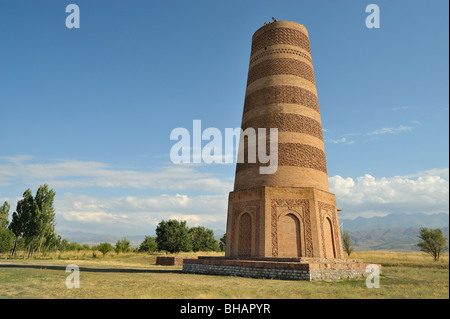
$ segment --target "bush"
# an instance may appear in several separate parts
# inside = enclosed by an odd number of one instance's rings
[[[217,240],[214,238],[214,234],[212,230],[201,227],[194,227],[189,229],[189,233],[191,237],[192,243],[192,247],[193,251],[215,251],[219,249]]]
[[[220,251],[225,251],[226,249],[226,238],[227,234],[225,233],[220,239],[219,245]]]
[[[155,237],[147,236],[146,235],[144,240],[141,244],[138,251],[141,252],[149,252],[151,253],[156,251],[157,250],[157,246],[156,242]]]
[[[343,231],[342,236],[343,249],[347,254],[349,257],[354,250],[354,247],[350,238],[349,232],[347,231]]]
[[[101,253],[102,251],[103,256],[107,254],[109,252],[113,250],[113,248],[111,244],[109,243],[100,243],[97,248]]]
[[[124,253],[124,252],[128,252],[130,248],[130,241],[129,241],[125,238],[121,239],[123,240],[118,240],[115,247],[115,250],[117,254],[121,252]]]

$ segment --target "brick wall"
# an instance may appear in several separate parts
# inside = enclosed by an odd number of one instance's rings
[[[156,261],[156,265],[162,265],[169,266],[178,265],[182,265],[183,263],[184,258],[180,257],[166,256],[157,256]]]

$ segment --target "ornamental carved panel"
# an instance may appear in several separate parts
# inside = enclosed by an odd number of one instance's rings
[[[257,235],[259,231],[260,214],[258,214],[260,202],[259,200],[250,200],[252,201],[234,202],[232,208],[231,216],[230,217],[232,221],[230,234],[233,245],[238,250],[234,253],[241,255],[251,256],[257,246]]]
[[[339,234],[339,228],[336,215],[337,215],[335,206],[322,202],[318,202],[321,233],[321,239],[322,245],[321,245],[323,256],[326,258],[342,258],[341,251],[341,242]],[[334,256],[330,254],[330,250],[326,245],[330,245],[330,240],[333,246]],[[328,238],[327,232],[331,231],[332,238]],[[331,224],[329,227],[327,223]],[[330,230],[327,228],[332,228]]]
[[[271,223],[272,257],[279,257],[279,244],[278,240],[279,236],[278,231],[278,224],[279,218],[282,213],[279,208],[286,208],[290,211],[293,211],[299,214],[303,222],[304,226],[305,252],[305,257],[313,257],[313,248],[311,226],[311,218],[310,214],[309,201],[305,199],[271,199]]]

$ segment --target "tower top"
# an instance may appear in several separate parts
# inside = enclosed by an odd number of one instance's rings
[[[295,29],[299,30],[308,36],[308,33],[306,27],[296,22],[288,21],[279,21],[272,17],[273,21],[271,22],[265,22],[263,26],[258,29],[253,35],[253,38],[266,31],[275,28],[286,28]]]

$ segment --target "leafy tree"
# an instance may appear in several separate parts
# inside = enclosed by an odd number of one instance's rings
[[[6,229],[8,225],[8,218],[10,207],[9,203],[6,200],[2,206],[0,206],[0,229]]]
[[[60,237],[60,243],[59,250],[62,252],[66,251],[69,246],[69,243],[67,239],[61,239]]]
[[[10,251],[12,249],[14,241],[14,235],[11,230],[7,229],[8,223],[8,218],[10,206],[6,200],[2,206],[0,206],[0,253],[4,253]]]
[[[183,251],[188,251],[192,250],[192,245],[191,238],[188,231],[188,227],[186,225],[186,221],[171,220],[167,221],[162,220],[158,225],[156,229],[156,241],[158,250],[164,250],[168,251],[172,253]]]
[[[349,257],[354,250],[354,247],[352,242],[348,231],[343,231],[342,235],[343,247],[344,251],[346,252]]]
[[[155,252],[157,249],[157,245],[155,239],[155,237],[145,236],[145,237],[144,241],[140,244],[139,248],[139,252]]]
[[[35,202],[37,206],[37,211],[38,213],[36,217],[35,224],[37,234],[38,246],[38,253],[42,247],[43,243],[45,239],[54,236],[55,228],[55,210],[53,206],[54,198],[56,193],[51,189],[49,189],[48,185],[44,184],[38,188],[35,198]]]
[[[13,256],[14,256],[18,241],[20,237],[24,238],[29,235],[30,231],[29,232],[30,227],[29,224],[34,206],[34,200],[30,189],[28,189],[23,193],[23,198],[17,202],[16,209],[12,216],[12,220],[10,224],[9,223],[9,228],[13,233],[15,235],[15,239],[11,254]],[[25,243],[27,242],[25,239]]]
[[[12,248],[14,243],[15,237],[12,231],[8,229],[4,229],[0,228],[0,253],[3,253],[10,252]]]
[[[56,251],[62,249],[60,249],[62,238],[61,236],[55,233],[51,236],[46,238],[45,245],[46,246],[48,250]]]
[[[16,210],[13,214],[9,228],[15,236],[15,240],[11,254],[14,255],[19,238],[23,238],[25,245],[25,250],[28,251],[28,255],[32,255],[34,251],[39,251],[44,247],[48,249],[52,246],[56,244],[55,224],[55,212],[53,204],[55,193],[52,189],[49,189],[48,185],[44,184],[39,187],[35,197],[33,197],[31,190],[27,189],[23,194],[23,198],[17,202]]]
[[[201,227],[193,227],[188,230],[192,240],[192,247],[193,251],[212,251],[218,249],[218,244],[215,238],[214,239],[214,234],[212,230]]]
[[[225,251],[226,249],[226,240],[227,234],[225,233],[220,239],[219,243],[219,247],[221,251]]]
[[[103,256],[107,254],[109,252],[113,250],[113,246],[109,243],[100,243],[97,248],[101,253],[102,251]]]
[[[420,250],[433,256],[435,261],[439,260],[440,253],[448,249],[447,240],[444,236],[441,229],[437,228],[438,229],[430,229],[422,227],[419,232],[419,236],[418,236],[420,240],[417,246],[420,247]]]
[[[128,252],[130,248],[130,241],[129,241],[125,238],[121,239],[123,240],[118,240],[115,247],[115,250],[117,254],[121,252],[124,253],[124,252]]]
[[[26,249],[28,252],[28,256],[32,255],[34,248],[35,240],[38,235],[39,212],[36,204],[33,197],[30,189],[27,189],[24,194],[24,201],[22,207],[23,212],[22,215],[22,221],[24,225],[23,232],[23,236],[25,243]]]

